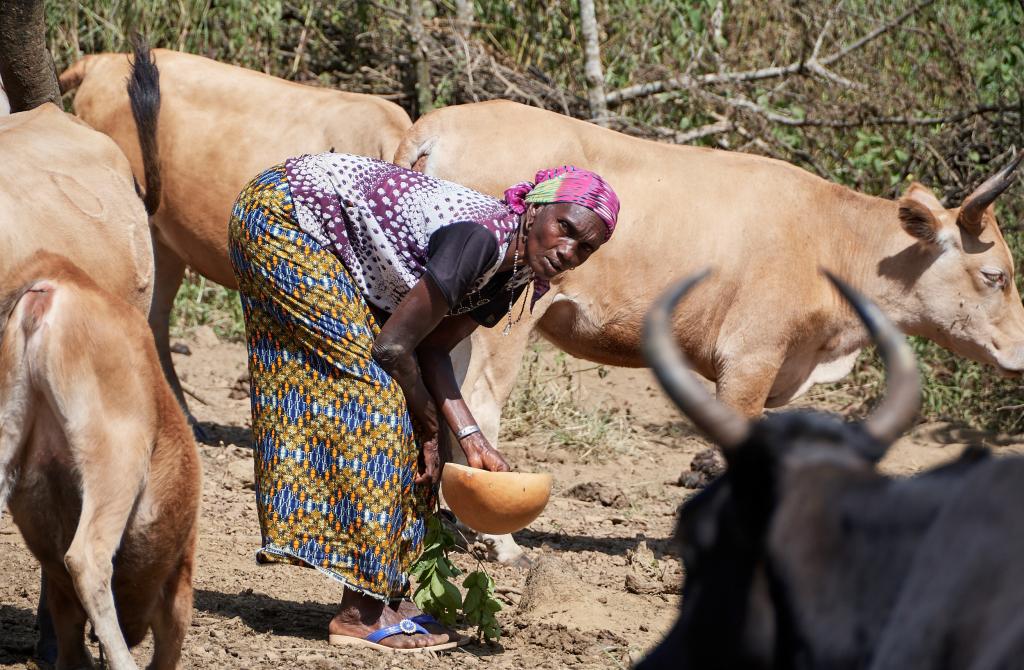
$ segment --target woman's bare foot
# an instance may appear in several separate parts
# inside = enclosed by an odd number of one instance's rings
[[[400,612],[387,606],[384,602],[356,592],[346,589],[339,609],[329,624],[329,635],[343,635],[362,639],[377,630],[397,624],[403,619],[418,615],[420,611],[414,607],[405,609]],[[458,636],[452,631],[442,628],[443,632],[433,632],[434,626],[425,626],[432,634],[398,634],[380,640],[378,644],[392,648],[405,649],[434,646],[456,640]]]

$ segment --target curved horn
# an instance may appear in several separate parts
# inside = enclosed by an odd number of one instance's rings
[[[975,189],[963,202],[958,218],[958,223],[969,232],[976,234],[981,231],[982,223],[982,214],[995,200],[998,196],[1012,184],[1014,177],[1014,172],[1024,157],[1024,151],[1018,151],[1013,159],[1005,166]]]
[[[688,361],[677,343],[672,326],[672,316],[677,303],[697,284],[710,274],[710,270],[706,269],[699,273],[689,276],[667,290],[657,299],[645,318],[642,341],[644,354],[664,390],[675,403],[693,422],[703,432],[723,449],[723,453],[727,455],[748,436],[750,428],[748,420],[710,395],[690,371]]]
[[[865,430],[884,447],[880,453],[866,455],[873,461],[880,460],[890,444],[912,425],[919,409],[921,392],[919,375],[914,355],[902,334],[884,315],[879,308],[829,271],[821,270],[854,309],[874,340],[886,366],[887,386],[885,395],[864,423]]]

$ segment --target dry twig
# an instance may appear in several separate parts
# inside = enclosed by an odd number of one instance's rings
[[[933,4],[935,0],[923,0],[893,20],[880,26],[847,46],[823,58],[817,58],[814,53],[806,60],[798,60],[783,66],[778,66],[738,72],[719,72],[693,76],[685,76],[626,87],[607,94],[606,100],[609,105],[615,105],[636,98],[673,90],[699,88],[714,84],[748,82],[792,75],[808,71],[844,85],[859,86],[826,69],[831,65],[885,33],[899,26],[912,16],[922,9]],[[830,24],[827,22],[823,33],[830,29]],[[816,45],[822,41],[824,37],[819,36]]]

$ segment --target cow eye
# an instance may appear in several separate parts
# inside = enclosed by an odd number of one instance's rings
[[[1006,274],[1002,271],[996,268],[988,267],[983,267],[980,271],[985,282],[995,287],[1000,288],[1005,287],[1007,283]]]

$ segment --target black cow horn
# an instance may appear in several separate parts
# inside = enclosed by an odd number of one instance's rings
[[[995,200],[998,196],[1012,184],[1014,176],[1014,172],[1024,157],[1024,151],[1017,151],[1015,157],[1004,167],[976,188],[963,202],[958,218],[959,225],[972,234],[979,234],[982,228],[982,216],[984,212]]]
[[[706,269],[699,273],[689,276],[667,290],[658,298],[646,316],[643,331],[643,351],[648,362],[666,393],[700,430],[721,447],[726,455],[746,438],[750,429],[749,421],[738,413],[710,395],[690,371],[688,361],[677,343],[672,325],[672,315],[677,304],[694,286],[710,274],[710,270]]]
[[[865,430],[887,449],[912,424],[920,406],[920,380],[914,356],[902,334],[884,315],[879,308],[829,271],[821,270],[852,306],[868,330],[876,344],[886,366],[887,384],[885,396],[864,423]],[[880,453],[866,455],[874,461],[880,460],[885,452],[884,448]]]

